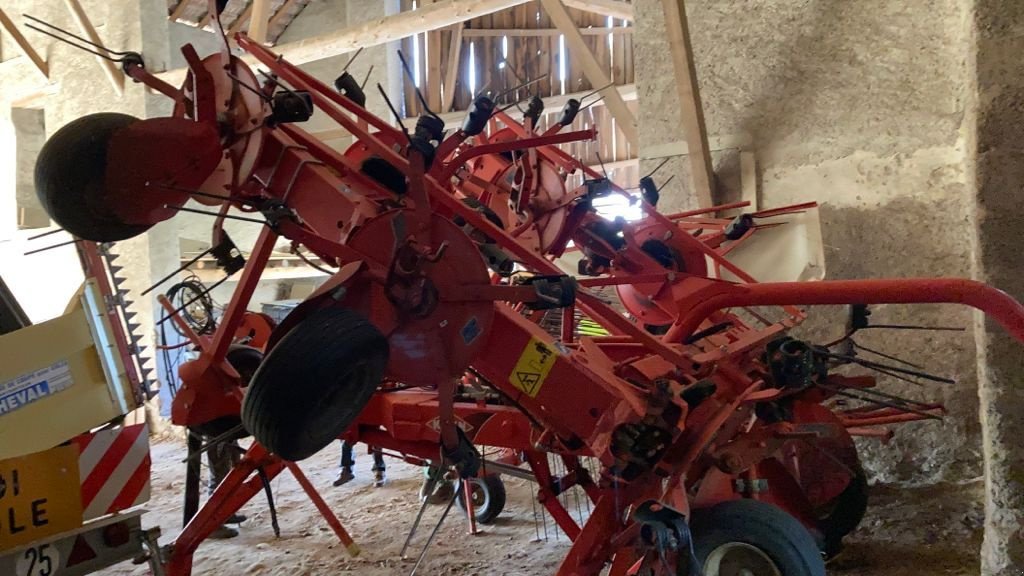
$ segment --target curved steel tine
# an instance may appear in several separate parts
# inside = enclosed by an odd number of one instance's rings
[[[91,41],[69,31],[56,26],[50,23],[28,14],[23,14],[24,17],[43,26],[59,32],[100,50],[104,52],[118,56],[125,56],[132,53],[129,51],[115,51],[103,45]],[[46,34],[70,44],[75,45],[65,39],[59,38],[55,35],[31,26],[32,25],[25,25],[39,32]],[[121,61],[111,59],[114,61]]]

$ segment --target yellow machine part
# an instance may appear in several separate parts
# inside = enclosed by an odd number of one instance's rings
[[[115,347],[102,296],[93,281],[86,281],[64,315],[0,337],[0,460],[24,455],[48,449],[130,412],[138,406],[132,386],[126,377],[124,365]]]

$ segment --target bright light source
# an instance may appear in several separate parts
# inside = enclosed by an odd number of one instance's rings
[[[502,37],[502,57],[507,60],[508,54],[508,36],[506,35]]]
[[[610,31],[607,35],[607,39],[609,51],[609,63],[612,77],[615,72],[614,59],[614,36]],[[615,27],[614,19],[610,16],[608,16],[606,24],[609,29]]]
[[[477,83],[476,72],[475,42],[471,42],[469,49],[469,89],[471,94],[475,96]]]
[[[641,219],[643,215],[639,202],[631,205],[629,199],[622,195],[617,193],[612,193],[607,196],[593,200],[592,205],[598,215],[609,220],[613,220],[618,217],[622,217],[627,221],[635,221]]]
[[[559,35],[559,76],[561,92],[564,96],[566,92],[567,61],[567,57],[565,45],[565,39],[564,35]]]

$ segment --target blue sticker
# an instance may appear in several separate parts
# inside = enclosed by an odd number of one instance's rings
[[[474,315],[466,324],[462,329],[460,333],[465,344],[468,345],[476,339],[481,334],[481,329],[477,319]]]

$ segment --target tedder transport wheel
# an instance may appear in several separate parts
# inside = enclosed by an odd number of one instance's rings
[[[346,309],[326,308],[313,312],[293,327],[269,352],[251,382],[242,406],[242,421],[255,438],[270,450],[287,460],[295,461],[307,458],[328,445],[350,426],[367,403],[382,379],[389,357],[388,341],[378,329],[360,314]]]
[[[473,502],[475,520],[482,524],[491,524],[503,510],[506,502],[506,492],[504,484],[500,476],[496,474],[490,474],[480,478],[470,478],[471,496]],[[456,488],[460,492],[456,502],[462,510],[466,513],[466,504],[461,481]]]
[[[109,142],[115,133],[140,120],[132,116],[118,113],[99,113],[82,117],[59,129],[42,147],[36,163],[34,177],[37,194],[42,206],[54,221],[74,236],[98,242],[109,242],[127,239],[145,232],[150,226],[133,225],[121,221],[105,203],[104,194],[107,178],[107,154]]]
[[[262,362],[263,355],[260,350],[248,346],[232,344],[226,354],[226,360],[240,375],[243,387],[248,386]],[[218,418],[192,427],[195,431],[204,436],[211,438],[219,437],[236,428],[241,424],[241,418],[235,414]],[[237,440],[249,436],[249,432],[244,427],[230,436],[228,440]]]
[[[826,509],[818,510],[819,520],[819,529],[824,536],[823,551],[827,558],[833,558],[842,550],[842,539],[851,532],[856,529],[863,519],[867,509],[869,496],[867,476],[858,462],[853,470],[854,474],[845,490],[828,505]]]
[[[231,366],[238,372],[242,382],[242,387],[247,387],[251,382],[263,361],[264,355],[260,350],[249,346],[233,344],[229,348],[226,354],[226,359]]]
[[[813,537],[801,523],[775,506],[752,500],[745,499],[722,503],[707,509],[694,511],[691,526],[695,553],[705,576],[825,576],[825,567],[818,547]]]

